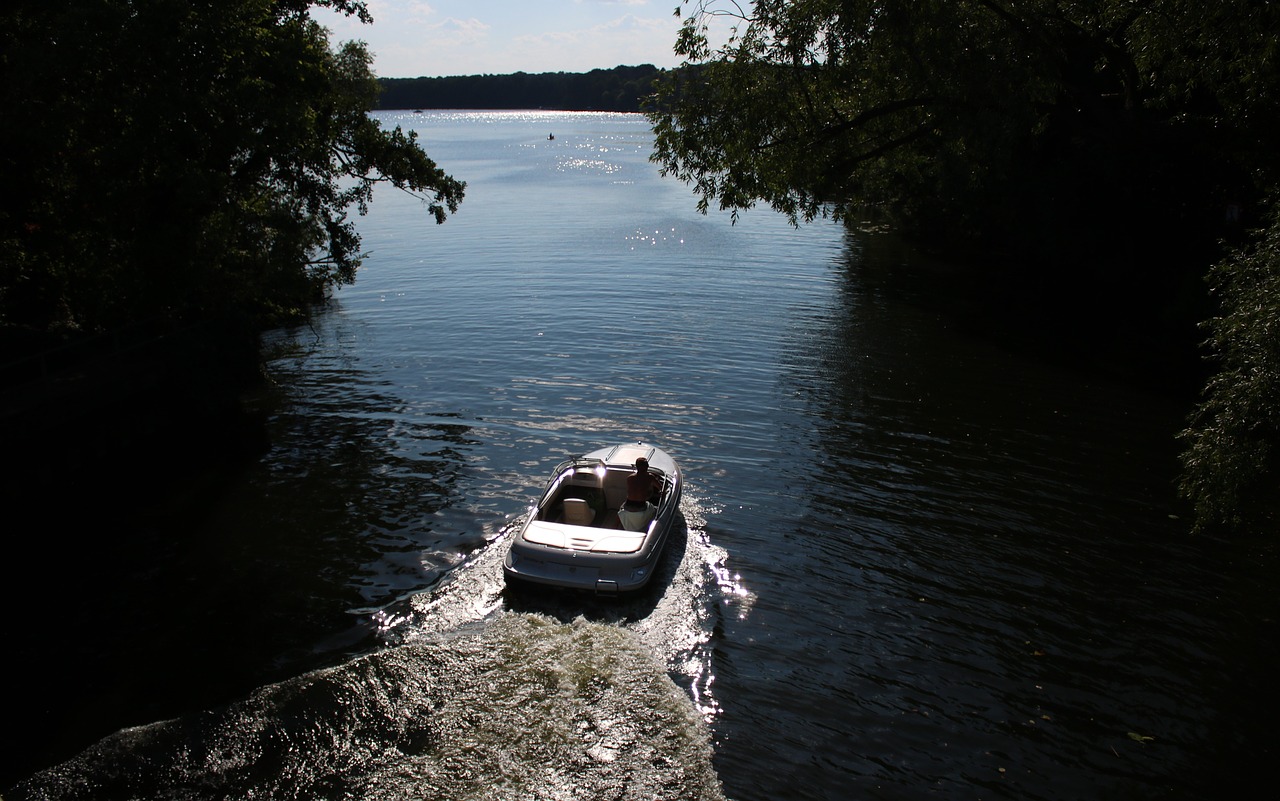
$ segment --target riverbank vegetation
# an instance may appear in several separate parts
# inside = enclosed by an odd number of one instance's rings
[[[368,51],[358,42],[331,48],[327,31],[308,16],[310,6],[323,6],[369,21],[361,0],[229,0],[219,3],[141,3],[122,0],[15,0],[0,10],[0,257],[0,352],[5,426],[30,447],[20,451],[33,461],[95,459],[102,428],[115,428],[108,458],[118,458],[141,426],[155,440],[162,416],[173,416],[182,430],[204,430],[201,410],[231,405],[184,401],[237,396],[256,363],[255,348],[243,345],[264,327],[302,318],[329,289],[352,282],[362,254],[350,212],[364,213],[376,185],[388,184],[422,198],[424,223],[443,221],[462,199],[465,186],[442,171],[417,144],[414,133],[383,129],[368,114],[379,91]],[[122,345],[140,331],[183,347]],[[61,401],[78,393],[71,414]]]
[[[1218,314],[1205,324],[1218,371],[1209,381],[1203,398],[1181,438],[1185,444],[1181,493],[1195,504],[1197,524],[1203,529],[1217,524],[1237,530],[1274,535],[1280,525],[1280,210],[1272,206],[1272,220],[1245,246],[1234,250],[1210,270],[1209,281],[1219,302]]]
[[[327,289],[353,281],[361,253],[349,209],[364,210],[376,184],[386,183],[423,196],[428,218],[440,222],[462,199],[463,186],[440,170],[417,145],[413,133],[383,130],[367,115],[379,91],[365,46],[350,42],[331,50],[326,31],[306,13],[312,4],[367,17],[364,3],[353,0],[235,0],[225,3],[135,3],[122,0],[9,3],[3,13],[0,148],[7,188],[0,198],[0,249],[3,259],[0,323],[32,329],[101,331],[160,316],[184,323],[234,314],[271,322],[296,316]]]
[[[1280,30],[1280,6],[1261,0],[1094,0],[1090,2],[975,0],[808,0],[758,0],[747,9],[731,0],[684,0],[677,50],[696,66],[663,74],[659,82],[655,158],[665,172],[692,184],[703,208],[741,209],[762,202],[798,221],[829,213],[850,220],[872,208],[922,245],[969,264],[975,286],[990,288],[991,314],[1031,319],[1041,334],[1080,344],[1084,357],[1122,341],[1136,372],[1146,360],[1173,361],[1182,375],[1194,371],[1198,321],[1213,316],[1211,347],[1217,373],[1187,439],[1185,493],[1195,503],[1200,528],[1270,520],[1265,499],[1280,493],[1275,450],[1279,444],[1275,287],[1275,220],[1268,208],[1280,175],[1274,132],[1280,129],[1280,67],[1274,31]],[[736,36],[713,49],[706,35],[712,17],[736,17]],[[1272,233],[1255,245],[1253,231],[1270,226]]]

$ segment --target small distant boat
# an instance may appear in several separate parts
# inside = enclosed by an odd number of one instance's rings
[[[654,446],[639,442],[606,447],[562,462],[553,473],[536,505],[531,507],[504,560],[504,576],[510,584],[539,584],[613,594],[637,590],[649,583],[677,515],[682,489],[682,473],[671,456]],[[647,461],[647,470],[656,480],[656,489],[644,508],[627,501],[627,478],[636,472],[638,459]]]

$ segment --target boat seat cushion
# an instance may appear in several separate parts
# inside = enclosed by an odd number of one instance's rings
[[[563,502],[563,521],[567,524],[589,526],[593,524],[595,516],[595,512],[586,500],[581,498],[566,498]]]
[[[605,493],[608,508],[615,510],[621,507],[625,502],[627,495],[626,479],[630,472],[611,470],[605,480],[603,489]]]

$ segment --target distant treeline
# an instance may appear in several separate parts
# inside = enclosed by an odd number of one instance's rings
[[[382,91],[377,104],[378,109],[518,109],[586,110],[637,112],[641,110],[643,99],[652,93],[654,80],[660,72],[655,66],[647,64],[638,66],[620,66],[606,70],[599,69],[584,73],[558,73],[455,76],[447,77],[379,78]]]

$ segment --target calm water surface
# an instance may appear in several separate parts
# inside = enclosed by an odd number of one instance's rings
[[[699,216],[687,187],[657,176],[645,119],[628,114],[384,112],[383,122],[417,129],[430,155],[469,187],[460,213],[438,228],[412,198],[385,192],[360,225],[370,255],[359,278],[313,326],[272,335],[272,450],[245,475],[196,487],[180,506],[143,515],[144,547],[112,557],[112,581],[62,592],[87,594],[79,625],[19,656],[77,667],[27,677],[49,699],[22,720],[41,744],[11,781],[88,749],[10,797],[131,797],[569,798],[908,799],[1218,798],[1244,787],[1274,753],[1274,604],[1255,548],[1190,539],[1169,491],[1182,408],[1170,401],[1020,356],[1016,347],[982,338],[945,289],[948,275],[878,233],[849,234],[825,221],[794,230],[770,212]],[[505,594],[499,567],[509,528],[562,456],[641,437],[674,454],[688,477],[683,526],[655,588],[630,602]]]

